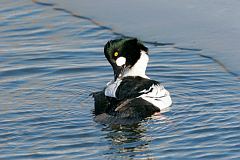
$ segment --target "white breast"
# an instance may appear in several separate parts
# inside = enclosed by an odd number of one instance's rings
[[[118,87],[122,81],[121,79],[117,79],[116,81],[112,82],[112,81],[108,83],[106,88],[105,91],[105,96],[111,97],[115,97],[116,99],[116,92]]]

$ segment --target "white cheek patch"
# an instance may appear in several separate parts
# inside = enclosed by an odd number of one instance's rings
[[[117,66],[121,66],[125,64],[126,62],[126,58],[124,57],[120,57],[118,58],[117,58],[116,62]]]

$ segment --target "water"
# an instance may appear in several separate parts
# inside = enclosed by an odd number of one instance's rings
[[[238,79],[225,71],[222,67],[210,59],[199,56],[201,52],[177,49],[172,46],[156,46],[148,44],[150,52],[150,62],[147,72],[151,78],[162,82],[171,93],[174,104],[171,110],[161,115],[150,118],[131,126],[112,126],[104,125],[94,122],[93,108],[93,99],[88,95],[93,91],[101,90],[107,82],[112,79],[112,71],[103,54],[103,46],[109,40],[118,37],[108,29],[97,25],[86,19],[75,17],[68,13],[56,9],[52,6],[40,5],[27,0],[17,1],[2,0],[0,4],[0,118],[0,159],[111,159],[179,159],[183,158],[198,159],[240,159],[240,153],[240,117],[239,109],[240,103],[240,84]]]

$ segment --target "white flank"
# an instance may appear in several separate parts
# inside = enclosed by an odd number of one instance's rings
[[[146,89],[138,93],[143,93],[140,97],[149,102],[160,109],[161,110],[163,110],[171,106],[172,102],[169,92],[161,85],[152,85],[147,91]],[[148,91],[153,90],[150,92]]]
[[[123,75],[123,77],[132,76],[138,76],[149,79],[149,77],[145,74],[147,66],[149,59],[149,58],[146,52],[144,51],[139,52],[141,53],[141,55],[139,59],[135,64],[135,65],[131,67],[131,69],[126,71]]]
[[[107,84],[107,86],[105,90],[105,96],[111,97],[115,97],[116,99],[116,95],[115,94],[118,87],[122,81],[121,79],[117,79],[116,81],[111,83],[111,82]]]
[[[119,66],[121,66],[125,64],[126,62],[126,58],[124,57],[119,57],[118,59],[117,57],[116,64]]]

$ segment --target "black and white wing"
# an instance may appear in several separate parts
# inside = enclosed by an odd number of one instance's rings
[[[153,84],[147,91],[146,89],[140,92],[141,93],[143,93],[138,97],[140,97],[145,100],[157,107],[161,110],[163,110],[171,106],[172,102],[169,92],[159,83],[160,84]]]
[[[157,107],[161,110],[170,106],[172,103],[169,92],[158,82],[153,80],[147,79],[140,77],[127,77],[121,80],[117,80],[113,83],[107,86],[105,90],[105,95],[111,97],[113,97],[119,100],[129,99],[136,98],[141,98],[148,102]]]

